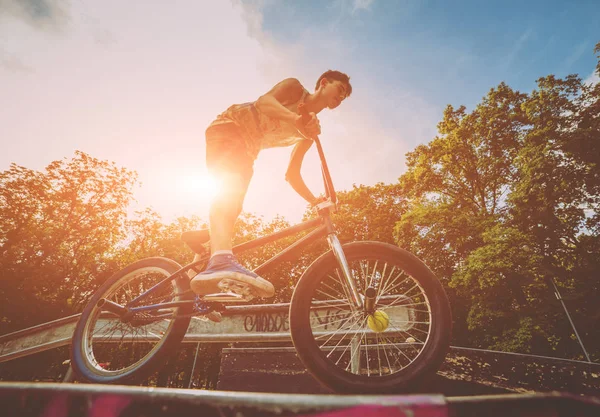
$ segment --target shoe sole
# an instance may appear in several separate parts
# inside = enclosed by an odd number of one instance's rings
[[[239,273],[228,271],[216,272],[208,276],[197,276],[191,280],[190,285],[193,292],[199,295],[203,295],[214,294],[222,292],[222,288],[218,285],[223,280],[228,280],[235,281],[241,284],[241,286],[248,286],[251,288],[251,292],[257,296],[265,298],[273,297],[275,292],[274,287],[270,282],[260,277],[255,278]]]

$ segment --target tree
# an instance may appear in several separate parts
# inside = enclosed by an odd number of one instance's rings
[[[107,161],[101,161],[82,152],[76,152],[74,159],[56,161],[47,166],[43,173],[12,164],[9,170],[0,173],[0,317],[5,331],[15,330],[73,313],[110,271],[103,259],[111,256],[117,243],[123,239],[126,208],[132,197],[131,190],[136,181],[136,174]]]
[[[432,269],[447,288],[455,321],[454,332],[456,340],[464,340],[470,337],[466,322],[471,303],[469,291],[461,292],[449,286],[453,276],[462,266],[469,254],[484,243],[484,233],[496,224],[504,213],[506,195],[515,173],[512,162],[521,145],[525,121],[521,106],[527,96],[502,83],[496,88],[492,89],[479,105],[469,114],[463,105],[457,109],[448,105],[438,126],[439,135],[426,145],[421,145],[407,155],[407,172],[400,177],[399,182],[409,207],[395,227],[396,243],[416,254]]]
[[[503,83],[490,92],[472,113],[448,106],[438,127],[441,135],[407,155],[408,171],[399,179],[409,203],[407,212],[396,226],[396,235],[399,245],[408,247],[429,264],[448,287],[456,322],[455,343],[507,350],[574,357],[582,357],[568,321],[548,285],[550,278],[555,280],[581,329],[579,334],[598,351],[598,343],[590,332],[598,325],[598,314],[592,301],[598,297],[599,277],[593,271],[599,267],[599,210],[600,189],[598,164],[600,128],[599,85],[585,86],[576,75],[561,79],[551,76],[539,78],[537,89],[526,95],[513,91]],[[595,52],[600,53],[600,43]]]
[[[341,242],[352,241],[371,240],[394,244],[395,243],[393,231],[395,223],[399,221],[406,210],[406,203],[401,193],[401,189],[398,184],[390,184],[378,183],[372,186],[354,185],[351,190],[338,193],[339,204],[339,211],[333,215]]]
[[[545,285],[551,278],[562,288],[577,323],[582,324],[584,341],[595,342],[591,329],[598,324],[596,306],[590,303],[593,295],[598,296],[598,276],[589,269],[591,265],[599,265],[600,254],[597,250],[600,195],[597,155],[589,155],[587,151],[596,146],[600,134],[599,123],[593,122],[600,114],[597,106],[600,90],[584,86],[578,76],[572,75],[564,79],[548,76],[538,80],[538,87],[523,106],[531,125],[515,164],[519,174],[508,201],[510,208],[507,223],[531,237],[533,250],[539,261],[537,265],[536,284],[529,292],[540,330],[552,335],[541,348],[570,357],[582,357],[579,346],[573,342],[574,333],[559,304],[555,301],[543,302],[551,293]],[[588,320],[596,315],[596,322]],[[589,140],[595,136],[596,143]]]
[[[400,179],[400,184],[408,202],[408,210],[396,227],[395,236],[400,245],[410,249],[423,259],[446,282],[460,263],[470,251],[481,245],[483,232],[499,218],[503,208],[502,203],[514,172],[512,161],[520,145],[524,121],[521,105],[526,96],[501,83],[496,89],[492,89],[474,111],[467,115],[464,105],[455,110],[451,105],[446,108],[443,119],[438,125],[439,135],[427,145],[421,145],[407,155],[407,171]]]

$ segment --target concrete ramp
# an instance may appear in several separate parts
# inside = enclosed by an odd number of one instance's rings
[[[289,304],[238,306],[228,307],[222,322],[217,324],[193,318],[183,342],[190,343],[232,342],[237,347],[223,350],[218,388],[231,391],[277,392],[286,393],[328,393],[325,389],[307,373],[291,345],[288,316]],[[598,395],[600,391],[600,364],[537,356],[457,347],[452,347],[444,363],[435,378],[428,382],[427,386],[418,387],[419,392],[436,392],[451,396],[560,391],[588,395]],[[71,339],[79,314],[0,336],[0,363],[70,344]],[[325,311],[320,317],[323,321],[327,315]],[[249,342],[253,344],[253,348],[245,347]],[[274,344],[285,347],[273,348]]]

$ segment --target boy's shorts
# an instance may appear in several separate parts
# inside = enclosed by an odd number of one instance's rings
[[[233,123],[222,124],[211,126],[206,130],[206,164],[210,173],[218,177],[225,173],[235,173],[240,175],[248,184],[253,174],[253,169],[254,159],[248,155],[244,139],[240,132],[238,127]]]

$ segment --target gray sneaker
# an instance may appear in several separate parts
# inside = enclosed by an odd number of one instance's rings
[[[249,293],[261,297],[268,298],[274,296],[275,291],[273,285],[253,272],[240,265],[234,255],[226,254],[220,254],[212,257],[209,261],[206,270],[195,276],[191,281],[191,287],[194,292],[199,295],[215,294],[224,290],[231,291],[245,295]]]

